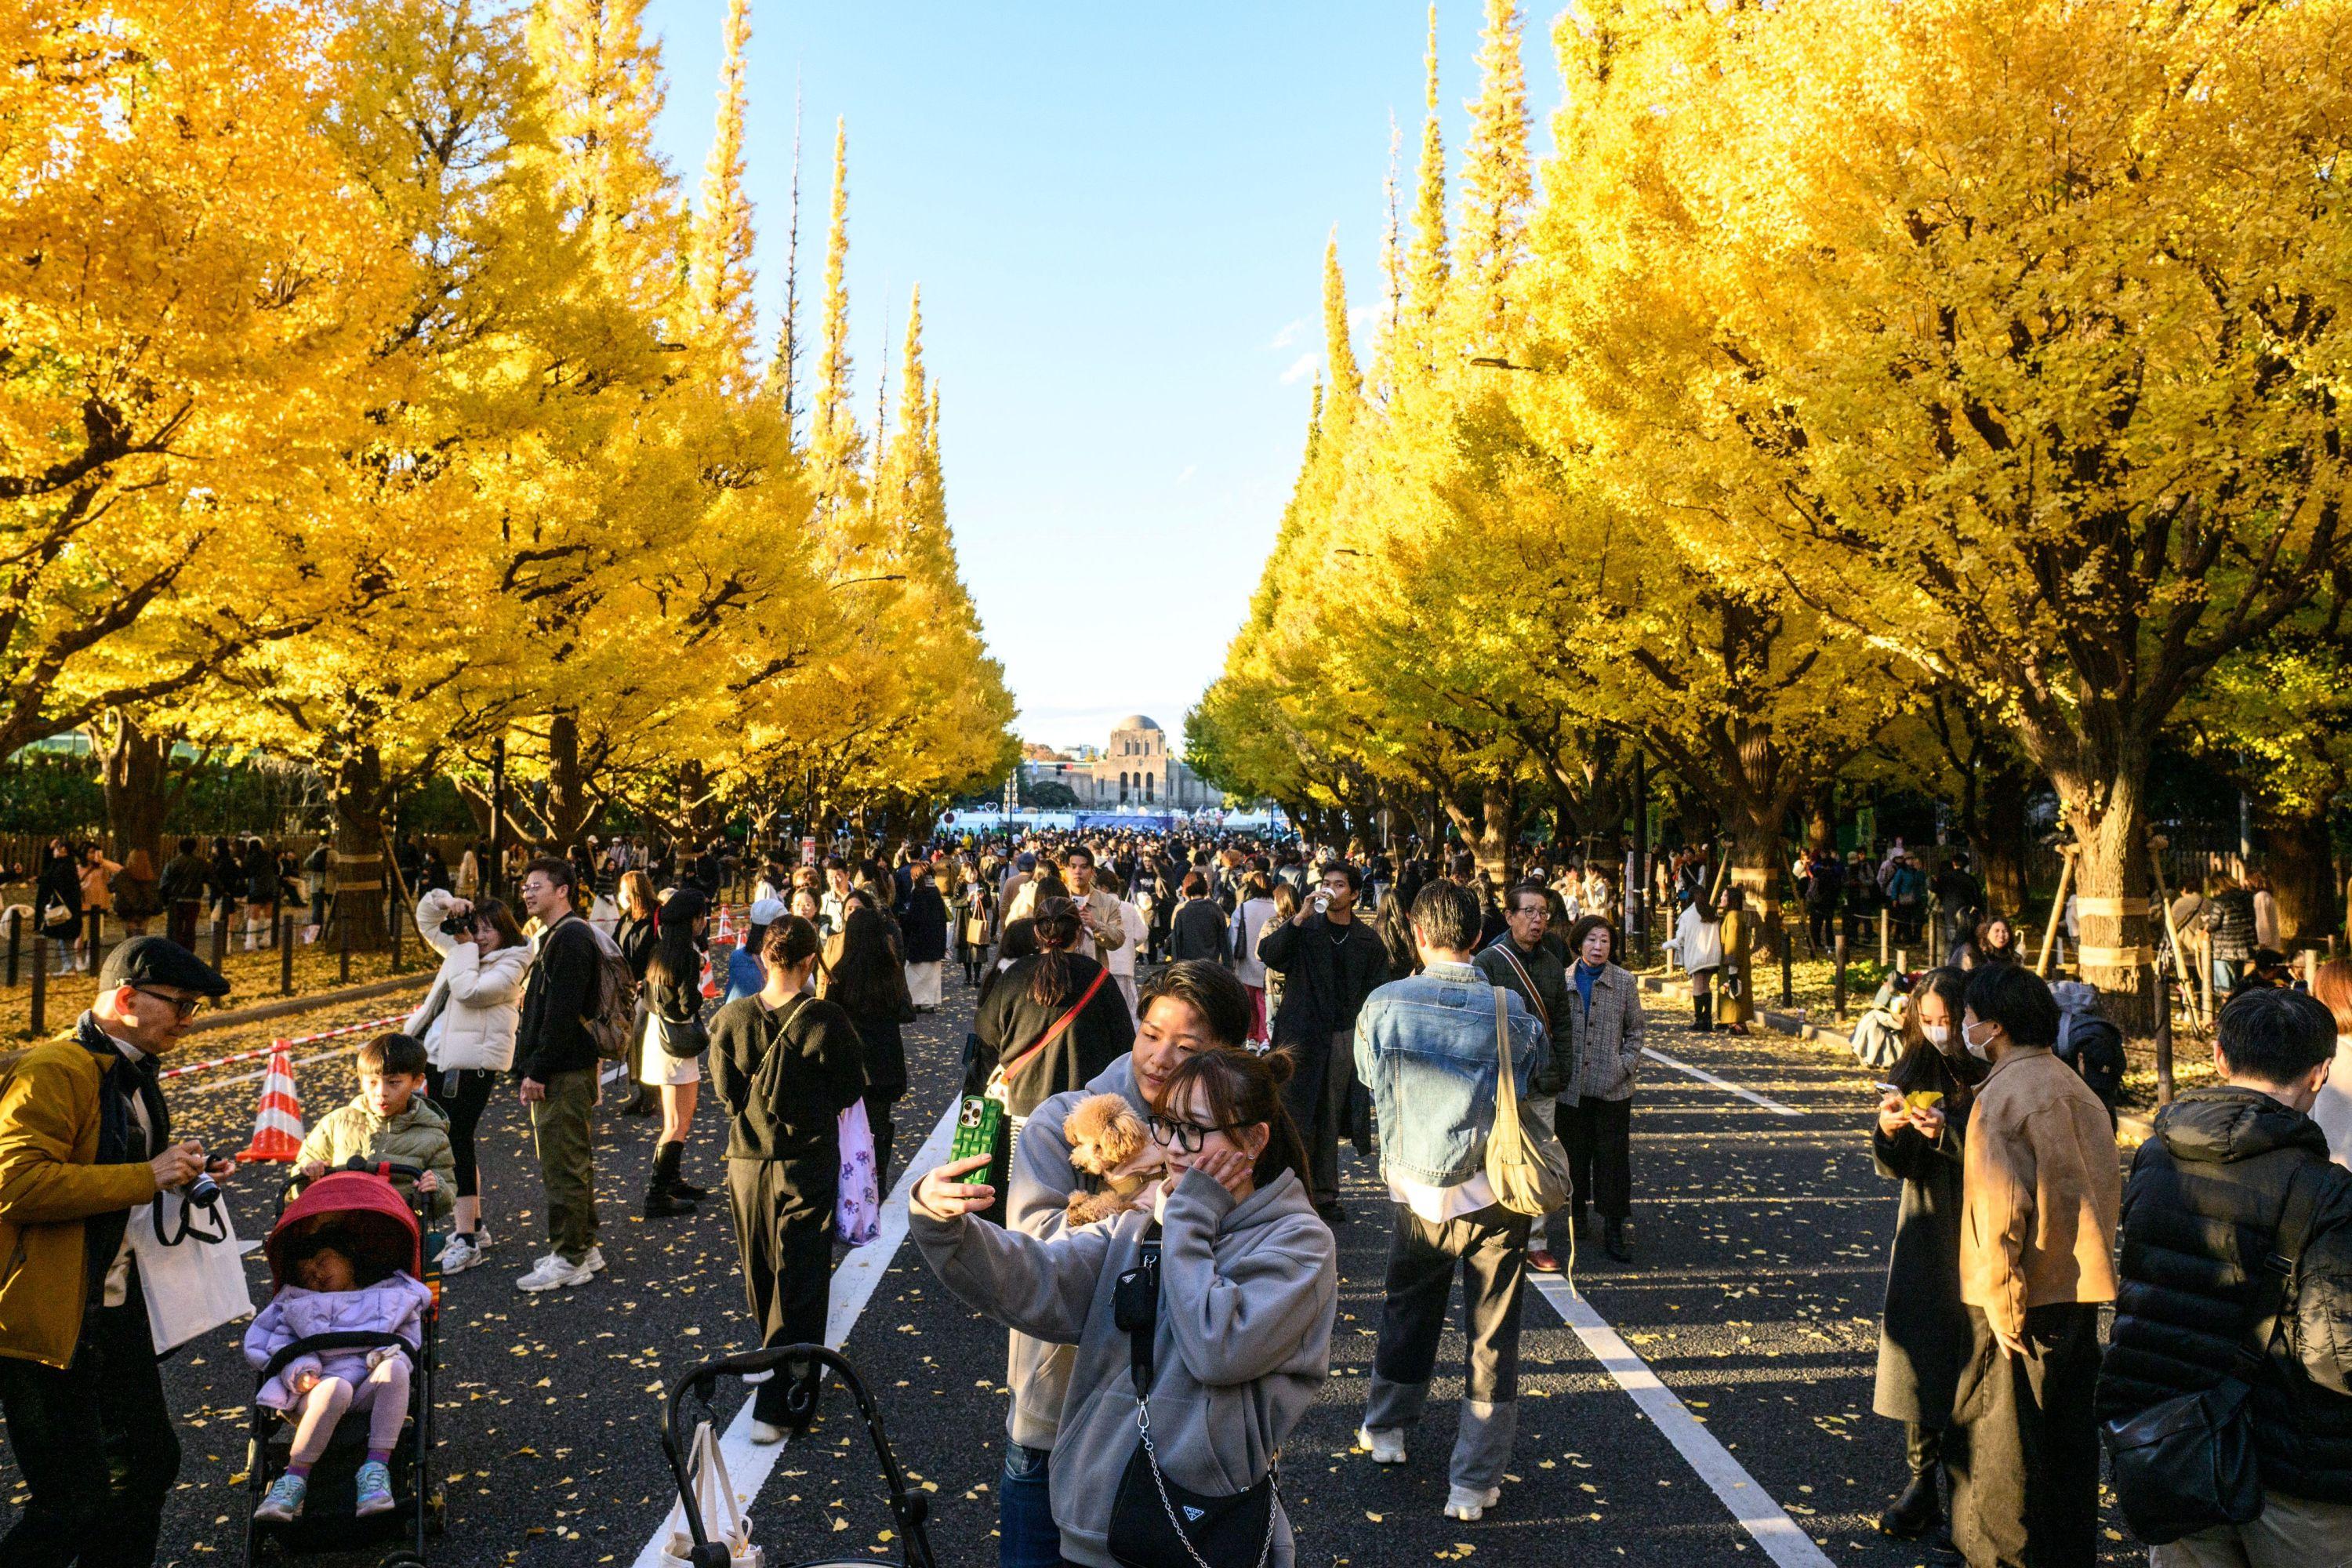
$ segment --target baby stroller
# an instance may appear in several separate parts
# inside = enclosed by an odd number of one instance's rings
[[[853,1400],[876,1448],[902,1549],[904,1568],[937,1568],[925,1529],[929,1500],[919,1492],[910,1492],[887,1443],[877,1404],[847,1360],[828,1348],[806,1343],[754,1350],[702,1363],[680,1374],[668,1389],[663,1442],[692,1543],[684,1555],[695,1568],[730,1568],[730,1550],[727,1541],[712,1542],[697,1504],[695,1479],[688,1458],[694,1427],[681,1426],[681,1415],[689,1394],[698,1407],[698,1420],[709,1418],[709,1402],[721,1375],[751,1378],[782,1374],[788,1364],[803,1361],[836,1374]],[[826,1557],[795,1564],[792,1568],[873,1568],[875,1557]]]
[[[294,1427],[256,1397],[247,1458],[249,1500],[245,1559],[249,1567],[280,1555],[350,1550],[389,1539],[401,1543],[383,1560],[385,1568],[425,1563],[425,1538],[442,1533],[446,1496],[432,1480],[428,1464],[437,1343],[439,1275],[423,1256],[419,1197],[403,1198],[390,1179],[398,1175],[412,1184],[424,1173],[412,1166],[383,1162],[369,1168],[335,1170],[310,1183],[289,1202],[281,1193],[281,1214],[262,1246],[271,1268],[273,1290],[284,1279],[289,1246],[310,1230],[331,1223],[354,1239],[375,1268],[404,1269],[432,1290],[435,1305],[425,1312],[411,1384],[407,1425],[388,1462],[395,1504],[390,1511],[365,1517],[356,1515],[356,1472],[366,1453],[366,1422],[341,1422],[323,1457],[311,1469],[308,1500],[300,1517],[286,1524],[250,1518],[289,1460]],[[394,1334],[341,1331],[300,1338],[280,1349],[257,1374],[256,1394],[298,1357],[306,1353],[365,1350],[403,1342]]]

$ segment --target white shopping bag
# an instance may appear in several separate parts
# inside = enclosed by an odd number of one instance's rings
[[[763,1551],[750,1542],[750,1522],[732,1485],[710,1422],[698,1424],[688,1458],[693,1506],[702,1524],[706,1541],[727,1545],[730,1568],[764,1568]],[[662,1568],[688,1568],[693,1540],[688,1529],[672,1530],[660,1559]]]
[[[839,1168],[836,1200],[836,1237],[847,1246],[857,1247],[873,1242],[880,1233],[880,1191],[872,1130],[864,1101],[853,1102],[840,1113],[838,1124]]]
[[[253,1312],[241,1248],[225,1202],[193,1208],[181,1192],[173,1189],[130,1211],[128,1232],[157,1352],[162,1353]],[[157,1232],[159,1208],[163,1234]]]

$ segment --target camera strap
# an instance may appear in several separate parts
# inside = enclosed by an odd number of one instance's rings
[[[152,1219],[156,1240],[164,1247],[177,1247],[193,1237],[201,1243],[219,1243],[226,1240],[226,1222],[218,1211],[218,1189],[215,1187],[212,1201],[201,1205],[192,1199],[185,1188],[157,1192],[152,1201]],[[165,1196],[175,1195],[180,1199],[180,1212],[176,1227],[167,1229],[165,1219]],[[197,1208],[204,1208],[211,1223],[208,1228],[194,1222]]]

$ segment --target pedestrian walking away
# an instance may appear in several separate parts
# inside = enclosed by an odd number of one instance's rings
[[[1462,1280],[1468,1343],[1458,1432],[1450,1464],[1446,1517],[1474,1521],[1498,1500],[1517,1428],[1518,1339],[1529,1219],[1502,1206],[1484,1171],[1504,1063],[1497,1038],[1507,1046],[1516,1091],[1522,1096],[1549,1057],[1545,1029],[1515,993],[1490,984],[1470,957],[1482,921],[1476,898],[1458,883],[1437,880],[1419,892],[1411,912],[1423,973],[1380,987],[1365,1003],[1354,1032],[1355,1066],[1371,1090],[1391,1212],[1391,1233],[1372,1380],[1358,1441],[1376,1464],[1407,1463],[1406,1437],[1423,1412],[1457,1272]]]

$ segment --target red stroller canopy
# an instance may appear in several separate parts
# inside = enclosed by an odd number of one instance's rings
[[[422,1278],[421,1235],[413,1212],[388,1178],[370,1172],[337,1171],[317,1179],[287,1206],[263,1244],[271,1268],[273,1290],[283,1284],[287,1244],[307,1233],[331,1224],[352,1234],[362,1255],[352,1261],[372,1273],[400,1269]]]

